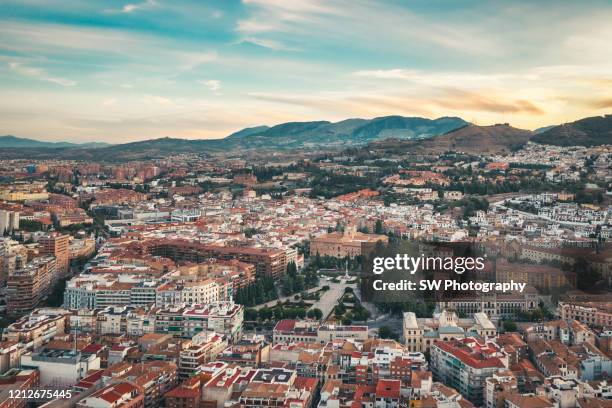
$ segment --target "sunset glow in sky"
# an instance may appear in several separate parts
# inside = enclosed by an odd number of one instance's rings
[[[530,129],[612,112],[612,3],[608,1],[498,1],[418,0],[414,1],[306,0],[183,1],[174,0],[94,1],[8,1],[0,0],[0,133],[47,140],[124,142],[161,137],[216,138],[246,127],[292,121],[325,120],[396,115],[431,117],[456,116],[480,124],[508,122],[515,126]]]

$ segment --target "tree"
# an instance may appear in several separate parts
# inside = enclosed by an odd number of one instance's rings
[[[244,312],[244,316],[245,320],[250,321],[252,321],[257,320],[258,316],[258,311],[255,309],[251,308],[247,308]]]
[[[507,332],[515,332],[517,329],[517,325],[514,321],[510,320],[505,320],[503,323],[504,330]]]
[[[295,263],[295,262],[292,261],[287,264],[287,274],[293,277],[297,274],[297,267]]]
[[[375,225],[375,234],[379,234],[379,235],[384,233],[383,227],[383,223],[382,222],[380,219],[377,219]]]
[[[379,338],[384,339],[391,339],[398,340],[399,336],[394,330],[387,326],[381,326],[378,331],[378,334]]]
[[[268,320],[273,317],[273,312],[270,308],[264,307],[265,308],[261,308],[258,313],[261,320]]]
[[[346,311],[346,309],[342,303],[339,304],[334,307],[334,314],[338,317],[342,316]]]

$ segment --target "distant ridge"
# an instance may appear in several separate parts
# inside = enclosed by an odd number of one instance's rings
[[[594,146],[604,144],[612,144],[612,115],[608,114],[609,115],[590,117],[552,127],[535,136],[532,141],[539,143],[566,146],[578,145],[585,146]]]
[[[493,154],[508,153],[519,148],[527,142],[533,135],[532,131],[515,128],[507,124],[499,124],[488,126],[480,126],[472,124],[468,124],[457,129],[436,137],[418,142],[412,141],[399,141],[391,139],[380,142],[374,142],[369,146],[374,149],[393,150],[397,153],[401,151],[428,154],[438,154],[450,151],[462,152],[472,154]]]
[[[3,136],[0,136],[0,148],[60,148],[73,147],[90,148],[111,146],[110,144],[102,142],[89,142],[80,144],[67,142],[48,142],[25,138],[22,138],[11,135],[7,135]]]
[[[60,158],[71,159],[115,161],[141,159],[141,160],[165,157],[172,154],[187,153],[206,154],[225,151],[268,150],[283,150],[307,148],[323,149],[328,148],[343,148],[353,146],[363,146],[372,141],[393,137],[403,140],[417,140],[430,138],[467,124],[462,118],[448,117],[432,119],[396,116],[388,116],[369,119],[353,118],[334,123],[327,121],[293,122],[284,123],[269,127],[265,126],[246,128],[221,139],[208,139],[190,140],[168,137],[109,146],[93,150],[72,146],[61,149],[30,148],[26,150],[22,147],[9,150],[5,148],[0,157]]]
[[[291,122],[270,126],[261,126],[246,128],[220,139],[208,139],[190,140],[168,137],[114,145],[95,143],[78,144],[65,142],[46,142],[9,136],[0,136],[0,158],[63,159],[115,161],[160,158],[179,153],[209,154],[218,152],[259,150],[263,151],[299,149],[339,149],[364,146],[368,148],[388,150],[393,152],[442,153],[446,151],[460,151],[473,154],[507,153],[518,148],[530,140],[540,143],[563,145],[597,145],[612,142],[612,115],[587,118],[563,125],[539,129],[535,132],[515,128],[507,124],[484,126],[475,125],[457,117],[445,117],[430,119],[417,117],[387,116],[370,119],[353,118],[334,123],[327,121]]]

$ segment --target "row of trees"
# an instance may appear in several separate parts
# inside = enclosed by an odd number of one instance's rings
[[[297,267],[294,262],[290,262],[287,266],[287,272],[281,281],[281,288],[283,295],[288,296],[292,294],[301,292],[304,290],[316,287],[318,285],[319,279],[317,275],[316,270],[312,265],[309,265],[302,273],[298,274]]]
[[[273,278],[268,276],[257,277],[256,282],[244,288],[239,288],[234,295],[234,301],[239,304],[246,306],[253,306],[271,301],[277,299],[278,297]]]
[[[246,321],[259,321],[259,322],[275,320],[277,321],[283,319],[302,319],[306,318],[318,320],[322,320],[323,314],[320,309],[315,308],[308,310],[303,307],[285,307],[281,305],[276,306],[271,308],[265,307],[258,310],[253,308],[245,308],[244,317]]]

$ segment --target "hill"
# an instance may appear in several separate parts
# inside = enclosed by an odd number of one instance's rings
[[[594,146],[604,144],[612,144],[612,115],[600,116],[585,118],[573,122],[555,126],[535,136],[532,140],[538,143],[566,146],[572,146],[576,145],[587,146]]]
[[[222,145],[228,148],[239,148],[243,149],[264,148],[284,149],[291,148],[362,145],[372,141],[393,137],[400,139],[421,139],[435,136],[465,125],[467,122],[459,118],[446,117],[435,119],[395,116],[386,116],[369,120],[363,119],[349,119],[334,123],[326,121],[298,122],[289,122],[266,128],[259,132],[251,131],[245,136],[244,131],[237,132],[224,139]]]
[[[396,152],[400,150],[413,153],[432,154],[438,154],[450,151],[462,152],[472,154],[491,154],[506,153],[519,148],[533,137],[533,132],[512,127],[507,124],[499,124],[488,126],[481,126],[469,124],[460,128],[436,137],[418,142],[412,141],[405,142],[389,140],[383,142],[370,144],[371,148],[387,150],[392,149]]]
[[[91,142],[76,144],[78,143],[62,142],[47,142],[26,138],[22,138],[11,135],[7,135],[3,136],[0,136],[0,148],[55,148],[78,147],[86,147],[90,148],[111,146],[107,143],[99,142]]]

